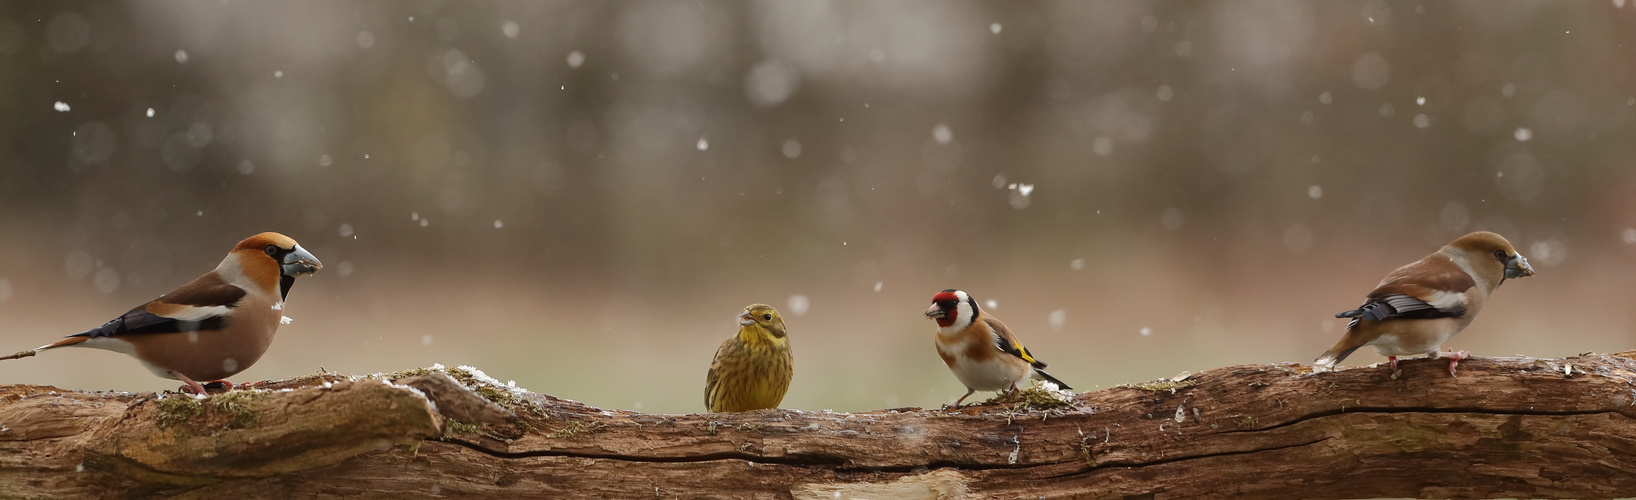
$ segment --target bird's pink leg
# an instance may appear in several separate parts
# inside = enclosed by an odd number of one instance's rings
[[[976,389],[968,388],[968,392],[956,401],[953,406],[955,408],[959,408],[964,399],[965,399],[974,393]]]
[[[1468,351],[1455,351],[1450,348],[1447,353],[1439,352],[1439,356],[1450,360],[1448,367],[1448,370],[1451,376],[1457,378],[1456,373],[1456,367],[1459,361],[1471,357]]]
[[[1398,371],[1397,358],[1396,356],[1388,356],[1389,364],[1393,372]]]
[[[201,384],[182,374],[171,370],[169,373],[188,385],[178,389],[182,392],[202,395],[207,394],[206,389]]]

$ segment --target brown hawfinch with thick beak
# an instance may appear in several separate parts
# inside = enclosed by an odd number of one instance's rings
[[[40,351],[70,346],[97,348],[131,355],[157,376],[185,382],[187,391],[204,395],[205,387],[197,381],[216,381],[236,374],[252,366],[266,351],[283,319],[283,301],[297,276],[310,274],[323,267],[318,259],[287,236],[268,231],[241,241],[214,270],[195,280],[98,327],[54,343],[0,358],[0,360],[34,356]]]
[[[934,295],[932,307],[924,314],[937,322],[935,342],[940,357],[968,391],[953,404],[958,408],[964,399],[977,391],[1016,391],[1016,383],[1029,378],[1050,381],[1065,390],[1072,390],[1069,386],[1044,371],[1046,363],[1036,360],[1009,329],[996,318],[979,308],[977,302],[965,292],[949,288]]]
[[[1471,323],[1494,291],[1505,279],[1534,276],[1534,270],[1503,236],[1489,232],[1475,232],[1459,238],[1430,255],[1393,271],[1368,295],[1364,304],[1356,309],[1337,314],[1336,318],[1353,318],[1339,342],[1315,361],[1316,365],[1332,367],[1361,346],[1373,346],[1376,352],[1387,357],[1395,374],[1398,356],[1426,354],[1430,357],[1444,356],[1450,359],[1448,371],[1454,377],[1457,363],[1470,355],[1464,351],[1440,352],[1440,346]]]

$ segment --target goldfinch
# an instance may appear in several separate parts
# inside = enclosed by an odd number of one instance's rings
[[[777,311],[769,305],[754,304],[747,307],[738,317],[739,329],[736,335],[728,339],[718,348],[707,374],[705,393],[705,405],[710,412],[737,412],[778,407],[793,376],[793,359],[785,325]]]
[[[253,365],[266,351],[283,319],[283,301],[296,277],[313,273],[323,266],[318,259],[287,236],[268,231],[241,241],[214,270],[175,290],[88,331],[68,336],[64,340],[4,357],[0,360],[33,356],[41,351],[70,346],[104,349],[131,355],[156,376],[183,381],[186,391],[204,395],[205,387],[198,380],[215,381],[237,374]]]
[[[1046,363],[1036,360],[1028,350],[1004,324],[978,307],[977,301],[961,290],[947,289],[934,295],[932,307],[925,312],[925,316],[937,322],[935,342],[939,355],[968,391],[954,403],[955,408],[977,390],[989,391],[1016,390],[1016,384],[1027,378],[1050,381],[1062,389],[1071,390],[1069,386],[1044,371]]]
[[[1489,232],[1475,232],[1459,238],[1429,256],[1394,270],[1369,294],[1361,307],[1337,314],[1336,318],[1352,318],[1339,342],[1314,362],[1318,366],[1333,366],[1364,345],[1373,346],[1376,352],[1387,357],[1395,374],[1398,356],[1426,354],[1430,357],[1448,357],[1448,372],[1454,377],[1458,362],[1470,356],[1466,351],[1440,352],[1440,346],[1471,323],[1494,291],[1507,279],[1532,276],[1536,273],[1524,257],[1502,236]]]

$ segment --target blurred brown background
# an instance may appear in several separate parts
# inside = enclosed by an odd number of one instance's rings
[[[935,291],[958,286],[986,302],[1065,380],[1085,390],[1230,364],[1312,360],[1338,337],[1346,311],[1384,274],[1475,228],[1501,231],[1532,260],[1540,276],[1507,284],[1476,323],[1449,345],[1483,355],[1555,356],[1636,348],[1636,199],[1636,7],[1623,0],[1572,2],[670,2],[6,2],[0,10],[0,350],[25,349],[86,329],[210,270],[238,239],[269,229],[292,235],[328,265],[296,285],[275,347],[239,380],[286,378],[319,370],[360,373],[466,363],[533,390],[607,407],[659,412],[701,411],[704,370],[743,306],[764,301],[784,311],[798,362],[786,408],[854,410],[946,403],[964,392],[932,351],[932,324],[920,316]],[[144,391],[175,388],[117,353],[68,349],[0,365],[0,382]],[[1383,361],[1364,349],[1349,364]]]

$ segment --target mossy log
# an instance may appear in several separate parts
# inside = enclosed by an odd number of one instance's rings
[[[655,415],[602,409],[507,387],[466,369],[423,369],[377,377],[315,375],[200,399],[178,394],[83,393],[39,386],[0,386],[0,498],[179,496],[183,497],[578,498],[686,497],[691,498],[1269,498],[1450,497],[1608,498],[1636,496],[1636,352],[1557,359],[1475,358],[1462,363],[1459,379],[1449,377],[1443,361],[1409,360],[1396,378],[1382,365],[1318,372],[1299,364],[1244,365],[1080,394],[1063,403],[1040,397],[947,410],[908,408],[856,413],[769,410],[730,414]]]

